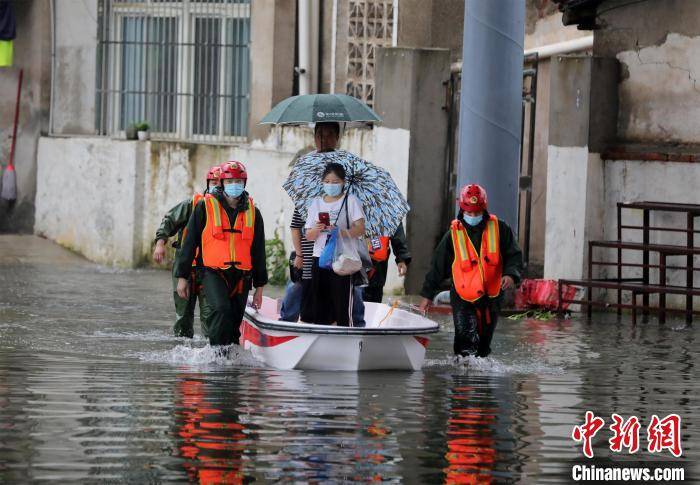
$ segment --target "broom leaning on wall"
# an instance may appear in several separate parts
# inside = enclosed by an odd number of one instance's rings
[[[20,69],[19,74],[14,122],[9,162],[2,176],[2,187],[0,191],[0,198],[7,201],[15,201],[17,197],[17,190],[16,173],[14,167],[14,156],[16,143],[19,112],[21,91],[23,76],[23,70]]]

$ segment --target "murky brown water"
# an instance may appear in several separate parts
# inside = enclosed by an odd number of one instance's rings
[[[410,483],[564,482],[570,475],[572,462],[585,463],[580,446],[571,440],[572,427],[581,423],[586,409],[606,419],[606,428],[596,437],[594,451],[598,457],[611,456],[606,444],[611,413],[639,416],[642,423],[641,446],[646,448],[646,427],[652,414],[682,416],[684,458],[697,463],[699,455],[698,330],[675,321],[660,327],[655,321],[632,328],[628,320],[618,323],[613,316],[598,317],[592,325],[581,321],[500,321],[492,359],[452,364],[450,323],[430,343],[427,365],[422,372],[328,373],[263,369],[245,352],[228,360],[216,359],[200,337],[193,341],[171,338],[170,274],[160,270],[119,271],[95,266],[50,243],[33,237],[0,236],[0,483],[52,480],[63,482],[234,482],[379,480]],[[654,458],[643,450],[636,459]],[[654,456],[668,459],[668,451]]]

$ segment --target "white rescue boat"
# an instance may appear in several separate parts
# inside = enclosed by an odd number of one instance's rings
[[[267,365],[279,369],[299,369],[341,371],[380,370],[419,370],[422,366],[429,341],[428,335],[438,332],[438,323],[411,312],[383,304],[365,302],[366,327],[346,327],[279,321],[278,301],[264,296],[261,310],[256,310],[248,305],[241,327],[240,345],[252,352],[253,356]]]

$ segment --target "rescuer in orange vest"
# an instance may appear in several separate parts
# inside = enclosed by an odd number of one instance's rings
[[[522,254],[512,230],[506,223],[487,211],[487,193],[480,185],[470,184],[461,189],[459,201],[460,209],[457,220],[452,221],[450,230],[445,234],[435,250],[431,269],[426,276],[421,294],[423,298],[420,305],[422,311],[428,310],[444,279],[452,277],[450,296],[455,328],[454,353],[463,356],[474,355],[485,358],[491,351],[490,346],[497,321],[498,311],[502,290],[513,289],[520,279],[523,269]]]
[[[363,301],[381,303],[383,296],[383,289],[386,281],[389,258],[393,250],[399,276],[405,276],[409,265],[411,261],[411,254],[408,248],[403,224],[400,223],[393,236],[383,236],[379,238],[373,238],[368,241],[369,246],[369,252],[373,263],[373,267],[368,274],[369,282],[368,286],[363,288]]]
[[[201,284],[201,275],[195,270],[194,261],[190,278],[193,289],[188,299],[181,298],[177,292],[177,285],[178,279],[174,273],[175,267],[173,263],[173,296],[176,312],[176,318],[173,328],[175,336],[192,338],[194,334],[194,312],[197,299],[199,299],[200,313],[200,320],[203,336],[208,338],[208,321],[211,310],[202,291],[199,291]],[[166,252],[166,244],[169,238],[178,235],[177,241],[172,244],[176,251],[176,259],[182,242],[184,230],[197,203],[204,198],[204,194],[196,193],[192,198],[188,198],[171,208],[163,218],[161,224],[156,232],[155,245],[153,256],[154,261],[159,264],[163,262]],[[220,167],[217,165],[209,169],[206,176],[207,188],[204,193],[208,193],[210,185],[218,185]]]
[[[221,164],[220,183],[197,204],[187,225],[182,247],[175,264],[175,274],[178,278],[177,292],[183,298],[189,297],[190,287],[187,278],[191,269],[192,260],[196,257],[197,265],[203,269],[203,289],[212,312],[209,322],[209,339],[211,345],[221,345],[238,344],[240,335],[239,327],[243,317],[249,291],[254,287],[253,305],[259,309],[262,303],[263,288],[268,280],[266,266],[264,225],[261,213],[245,190],[247,173],[243,163],[232,161]]]

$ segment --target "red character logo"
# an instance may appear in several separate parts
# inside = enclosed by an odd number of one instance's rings
[[[610,427],[614,434],[609,440],[610,446],[610,450],[614,452],[621,452],[623,447],[628,448],[630,454],[636,453],[639,449],[639,435],[640,425],[638,417],[634,416],[625,421],[620,415],[613,413],[612,416],[614,422]]]
[[[589,458],[593,458],[592,440],[596,434],[604,425],[604,419],[594,416],[593,412],[587,410],[585,417],[585,422],[583,425],[574,427],[572,431],[572,439],[577,442],[583,441],[583,451],[585,456]]]
[[[681,442],[681,419],[679,415],[675,414],[671,414],[660,420],[657,415],[653,415],[650,423],[647,429],[648,449],[649,453],[656,453],[661,452],[665,449],[669,450],[676,458],[682,455]]]

